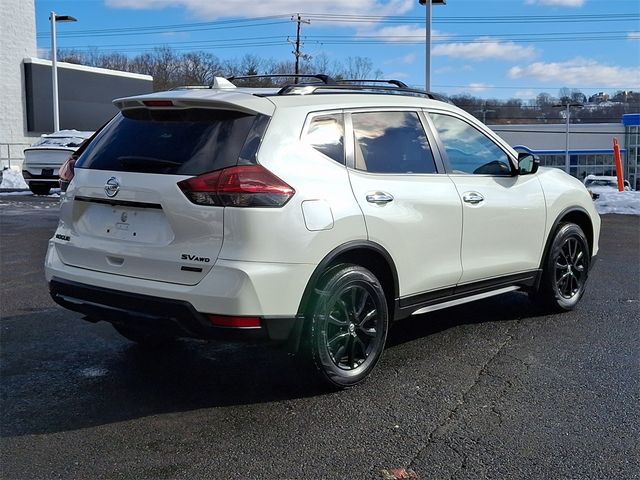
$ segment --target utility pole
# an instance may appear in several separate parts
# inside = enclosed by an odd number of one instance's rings
[[[487,109],[486,108],[486,103],[485,101],[481,110],[475,110],[474,113],[482,113],[482,121],[485,125],[486,123],[486,114],[489,113],[495,113],[495,110]]]
[[[309,55],[303,54],[300,51],[301,44],[300,39],[301,24],[311,24],[310,20],[304,19],[298,14],[290,19],[297,23],[296,40],[294,44],[296,49],[292,52],[295,57],[295,74],[298,75],[299,73],[299,61],[301,57],[306,60],[311,58]],[[294,80],[295,83],[298,83],[298,79],[297,76]]]

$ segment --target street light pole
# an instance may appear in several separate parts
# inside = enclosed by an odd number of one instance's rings
[[[570,174],[570,166],[569,143],[569,136],[570,118],[571,112],[570,108],[573,107],[577,108],[581,108],[584,106],[580,103],[572,103],[567,100],[566,104],[557,104],[552,106],[557,107],[566,107],[565,116],[565,169],[566,173]]]
[[[51,51],[52,63],[52,85],[53,95],[52,99],[53,107],[53,132],[60,130],[59,119],[59,109],[58,86],[57,61],[56,29],[56,22],[74,22],[78,20],[73,17],[67,15],[61,16],[52,11],[50,12],[51,32],[51,45],[52,53]]]
[[[53,131],[55,132],[59,130],[59,115],[58,92],[57,58],[56,31],[56,14],[52,11],[50,14],[51,27],[52,71],[53,104]]]
[[[445,5],[447,0],[419,0],[419,4],[426,6],[425,11],[425,50],[426,48],[425,57],[425,91],[431,91],[431,83],[430,79],[431,75],[431,36],[432,14],[432,8],[433,4]]]

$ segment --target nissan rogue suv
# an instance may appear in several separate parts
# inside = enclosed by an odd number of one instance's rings
[[[115,100],[119,112],[63,170],[69,186],[61,201],[60,223],[47,249],[46,275],[54,301],[85,316],[86,320],[111,322],[119,333],[136,342],[159,345],[178,337],[264,339],[280,343],[309,360],[319,377],[337,387],[347,387],[364,380],[381,357],[390,324],[396,320],[516,290],[527,292],[533,300],[558,311],[573,309],[583,295],[589,271],[597,253],[600,221],[587,190],[578,180],[557,169],[539,169],[536,157],[518,153],[482,123],[437,95],[409,88],[400,82],[341,82],[320,74],[280,88],[241,88],[220,78],[209,88],[187,88]]]

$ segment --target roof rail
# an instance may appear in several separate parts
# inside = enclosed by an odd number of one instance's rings
[[[338,79],[337,82],[339,84],[357,84],[374,83],[395,85],[396,87],[403,88],[410,88],[408,85],[401,81],[393,79],[386,80],[380,79]]]
[[[277,93],[277,95],[302,95],[327,93],[341,93],[362,94],[370,93],[407,95],[420,96],[448,103],[452,103],[447,97],[434,93],[422,90],[407,87],[379,85],[346,85],[342,84],[330,85],[302,84],[292,84],[283,87]],[[387,80],[386,83],[391,83]]]
[[[267,78],[314,78],[320,80],[323,84],[328,85],[335,85],[336,81],[331,77],[327,75],[321,74],[275,74],[271,75],[259,75],[237,76],[232,76],[225,79],[231,82],[238,80],[249,80]]]

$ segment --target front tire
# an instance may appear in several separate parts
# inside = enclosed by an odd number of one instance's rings
[[[534,301],[554,311],[568,311],[574,309],[580,300],[584,293],[589,271],[591,257],[588,243],[583,231],[579,226],[573,223],[560,223],[544,263],[542,277],[539,291],[532,295]]]
[[[343,264],[329,269],[322,277],[316,287],[316,296],[307,317],[310,325],[307,353],[320,378],[334,387],[344,388],[353,386],[363,381],[371,372],[382,355],[388,330],[389,316],[387,303],[384,291],[378,279],[367,269],[357,265]]]

